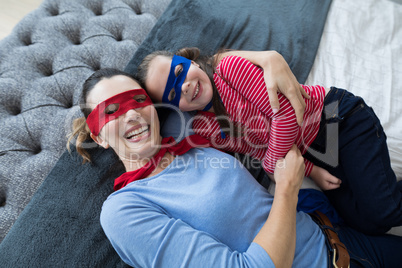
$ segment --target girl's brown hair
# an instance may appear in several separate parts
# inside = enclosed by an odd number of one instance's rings
[[[91,158],[89,153],[85,149],[84,143],[91,140],[90,135],[90,130],[86,122],[87,118],[92,111],[86,103],[87,97],[89,93],[95,86],[98,83],[103,79],[108,78],[119,75],[123,75],[131,78],[137,82],[137,78],[130,74],[124,72],[117,69],[109,68],[104,68],[106,69],[101,69],[95,72],[84,82],[82,90],[80,97],[79,102],[80,109],[84,116],[73,120],[72,131],[69,135],[67,143],[67,149],[71,151],[70,147],[70,143],[73,143],[74,138],[76,139],[75,144],[76,149],[79,154],[83,157],[83,163],[91,162]]]
[[[200,50],[195,47],[187,47],[181,49],[174,53],[167,51],[156,51],[146,56],[138,68],[137,77],[142,86],[146,89],[145,84],[150,66],[152,60],[158,56],[164,56],[169,58],[173,58],[173,55],[176,55],[184,57],[197,63],[203,71],[205,71],[209,78],[211,82],[213,90],[212,105],[218,122],[221,128],[226,135],[232,135],[236,137],[241,136],[242,134],[241,128],[236,125],[231,125],[228,115],[227,111],[221,100],[213,78],[216,68],[218,62],[219,54],[225,51],[221,50],[214,56],[209,56],[201,55]],[[233,131],[230,131],[231,127],[233,127]]]

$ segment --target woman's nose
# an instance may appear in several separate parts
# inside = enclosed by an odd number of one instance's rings
[[[124,121],[127,122],[134,121],[138,120],[141,116],[140,112],[135,109],[131,109],[127,111],[125,115]]]

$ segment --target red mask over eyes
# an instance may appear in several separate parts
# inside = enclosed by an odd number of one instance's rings
[[[150,98],[146,93],[144,89],[134,89],[116,95],[98,104],[95,108],[89,115],[86,121],[88,126],[91,131],[92,135],[98,136],[100,131],[106,123],[115,119],[124,114],[131,109],[135,109],[147,106],[153,104]]]

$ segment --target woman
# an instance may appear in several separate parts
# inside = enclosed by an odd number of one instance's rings
[[[188,148],[189,143],[169,144],[169,139],[162,139],[159,133],[159,122],[155,108],[134,78],[116,70],[100,70],[93,74],[84,84],[82,110],[86,118],[81,118],[81,135],[88,135],[102,147],[113,149],[122,161],[127,172],[115,180],[115,190],[104,203],[101,215],[101,223],[106,235],[121,258],[130,265],[136,267],[291,267],[325,267],[331,262],[325,236],[318,225],[305,213],[296,211],[297,198],[304,172],[304,161],[295,145],[285,157],[279,161],[274,174],[277,185],[274,199],[232,156],[211,148]],[[366,236],[346,227],[338,227],[340,239],[350,250],[351,260],[359,259],[362,264],[377,267],[397,267],[401,262],[402,238],[386,235],[375,237]],[[205,141],[194,136],[193,141],[204,147]],[[248,202],[251,196],[254,202]]]

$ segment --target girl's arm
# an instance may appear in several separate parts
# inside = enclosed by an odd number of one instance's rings
[[[331,190],[339,188],[342,181],[328,172],[328,171],[322,168],[315,165],[313,165],[312,170],[310,174],[310,177],[316,184],[318,186],[323,190]]]
[[[264,70],[264,78],[269,96],[270,100],[270,104],[274,112],[278,111],[280,107],[277,95],[277,92],[283,93],[290,102],[296,113],[297,122],[300,126],[303,120],[304,110],[306,105],[302,96],[309,99],[310,98],[303,88],[300,85],[282,55],[275,51],[242,51],[232,50],[216,55],[218,62],[225,56],[234,55],[242,57],[248,60],[254,64],[260,67]]]
[[[259,131],[251,128],[255,135],[261,140],[267,139],[267,135],[269,135],[268,145],[263,159],[263,164],[264,170],[268,173],[273,173],[278,159],[284,157],[296,141],[299,130],[294,109],[292,107],[288,99],[282,94],[277,95],[282,110],[274,114],[270,105],[270,100],[267,91],[265,90],[264,75],[262,70],[244,58],[236,56],[228,56],[223,59],[217,69],[220,75],[220,79],[221,91],[227,92],[228,98],[233,96],[233,101],[241,103],[243,98],[234,98],[239,94],[248,102],[270,119],[269,129],[264,129],[268,126],[264,126]],[[243,112],[241,119],[246,126],[252,126],[255,120],[262,120],[265,118],[254,118],[247,114],[248,109],[239,109],[239,113]],[[236,112],[239,107],[235,105],[233,109],[226,107],[229,113]],[[311,167],[305,171],[308,177]]]

